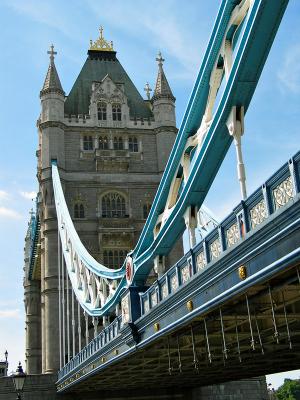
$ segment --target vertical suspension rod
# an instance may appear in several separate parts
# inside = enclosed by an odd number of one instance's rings
[[[171,357],[170,350],[169,336],[167,336],[167,343],[168,359],[168,369],[169,375],[172,375]]]
[[[290,332],[288,319],[287,317],[286,306],[285,302],[284,291],[282,291],[282,295],[283,305],[285,320],[287,332],[287,335],[289,344],[289,348],[292,349],[292,344]]]
[[[78,352],[81,352],[81,321],[80,310],[81,306],[80,308],[80,304],[81,303],[77,302],[77,310],[78,326]]]
[[[272,318],[274,329],[274,337],[277,343],[278,345],[279,343],[279,335],[277,327],[277,323],[276,322],[274,306],[272,294],[270,285],[268,286],[270,302],[271,304]]]
[[[71,358],[70,345],[70,313],[69,288],[69,279],[67,271],[66,272],[66,293],[67,299],[66,299],[67,317],[67,346],[68,362],[69,362]]]
[[[72,288],[72,306],[71,304],[72,310],[72,350],[73,358],[74,358],[76,354],[75,343],[75,320],[74,297],[74,292]]]
[[[65,354],[66,356],[66,347],[65,338],[66,340],[65,333],[65,266],[64,262],[63,251],[61,251],[61,258],[62,278],[62,327],[63,353],[63,365],[65,365],[66,361]]]
[[[206,339],[207,349],[209,362],[212,363],[212,356],[210,350],[210,346],[209,342],[207,326],[206,322],[206,318],[204,318],[203,323],[204,321],[204,326]]]
[[[225,358],[226,360],[228,356],[227,352],[226,341],[224,327],[224,325],[222,313],[221,307],[219,311],[220,312],[220,316],[221,328],[222,334],[223,350],[223,354]]]
[[[60,244],[59,229],[58,231],[58,240],[57,244],[58,248],[58,289],[59,315],[59,339],[58,337],[59,342],[59,346],[60,364],[60,369],[61,369],[63,365],[62,350],[62,317],[61,288],[61,254],[60,256],[61,249]]]
[[[235,316],[235,329],[236,335],[237,345],[237,349],[239,360],[239,362],[242,362],[240,347],[239,335],[238,330],[237,319]]]
[[[192,343],[193,357],[193,361],[194,367],[198,372],[199,370],[199,365],[197,356],[196,352],[195,339],[194,334],[193,325],[191,325],[191,335]]]
[[[249,325],[251,337],[251,342],[250,340],[252,350],[255,350],[255,342],[253,332],[252,323],[252,319],[250,311],[249,302],[247,294],[245,294],[247,310],[248,315]]]
[[[182,367],[181,358],[180,345],[179,341],[179,337],[177,334],[177,344],[178,360],[178,368],[180,373],[182,373]]]

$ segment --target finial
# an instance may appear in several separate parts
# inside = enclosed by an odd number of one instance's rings
[[[144,90],[146,93],[147,99],[150,100],[150,93],[152,90],[148,82],[145,84]]]
[[[100,35],[99,37],[94,43],[91,39],[90,42],[90,50],[99,51],[114,51],[113,48],[113,43],[112,41],[110,42],[104,39],[103,32],[103,28],[101,25],[99,29]]]
[[[165,60],[165,58],[164,60],[161,53],[160,50],[156,59],[157,63],[158,61],[158,66],[161,67],[162,67],[163,63]]]
[[[48,52],[46,53],[50,55],[50,60],[52,64],[54,61],[54,56],[58,53],[54,51],[54,46],[55,45],[51,44],[50,49],[50,51],[46,51]]]

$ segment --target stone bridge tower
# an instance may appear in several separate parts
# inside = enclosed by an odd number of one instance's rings
[[[87,58],[68,96],[64,92],[54,62],[55,51],[52,45],[49,52],[50,62],[43,88],[40,93],[41,103],[41,113],[37,124],[38,128],[39,146],[37,153],[39,190],[38,199],[38,228],[34,234],[35,257],[34,262],[27,261],[25,268],[25,298],[27,316],[26,334],[27,338],[26,353],[28,373],[54,373],[59,369],[58,284],[58,233],[51,175],[51,160],[56,159],[70,213],[83,244],[95,258],[110,268],[117,268],[122,264],[128,251],[134,248],[147,216],[177,132],[175,117],[175,100],[163,70],[163,58],[158,56],[158,75],[152,99],[147,88],[147,100],[143,99],[117,58],[112,44],[104,39],[101,28],[99,39],[91,43]],[[180,258],[182,248],[179,242],[172,254],[168,257],[167,264],[171,264]]]

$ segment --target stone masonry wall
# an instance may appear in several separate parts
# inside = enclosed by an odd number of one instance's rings
[[[154,390],[150,393],[147,391],[142,392],[137,391],[129,393],[104,395],[100,392],[96,393],[91,392],[85,393],[57,394],[55,385],[56,375],[46,375],[29,375],[26,379],[22,396],[22,400],[99,400],[123,400],[127,399],[136,400],[153,400],[157,399],[172,400],[178,399],[187,400],[267,400],[267,389],[265,377],[248,379],[211,386],[203,387],[190,390],[174,390],[172,394],[161,390]],[[4,377],[0,379],[0,400],[16,400],[16,395],[11,377]]]

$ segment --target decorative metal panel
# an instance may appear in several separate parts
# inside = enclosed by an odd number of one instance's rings
[[[166,280],[161,286],[161,289],[162,299],[165,299],[168,295],[168,288]]]
[[[250,209],[250,217],[251,225],[252,229],[259,225],[260,224],[267,218],[267,214],[266,210],[265,201],[262,199],[261,201],[257,203],[254,207]]]
[[[144,313],[147,313],[149,310],[149,300],[148,299],[144,299]]]
[[[197,271],[200,271],[204,269],[206,265],[206,261],[204,253],[204,251],[202,251],[197,255],[196,259]]]
[[[235,223],[229,227],[226,231],[226,236],[227,246],[230,247],[236,243],[238,242],[239,238],[239,234],[238,227],[237,223]]]
[[[188,264],[184,265],[181,269],[181,280],[183,284],[187,282],[190,278],[190,269]]]
[[[288,178],[283,181],[277,186],[273,189],[273,197],[274,201],[275,209],[278,209],[286,204],[289,200],[293,198],[293,186],[291,176],[288,177]]]
[[[157,292],[155,291],[151,293],[151,304],[153,308],[156,304],[157,306]]]
[[[211,260],[217,259],[220,255],[221,251],[220,241],[218,237],[217,239],[213,241],[210,245],[210,250]]]
[[[123,324],[128,323],[130,320],[130,314],[129,299],[129,295],[127,295],[123,297],[121,301],[122,321]]]
[[[171,280],[171,285],[172,291],[176,291],[178,287],[178,279],[177,274],[175,274],[171,277],[170,282]]]

